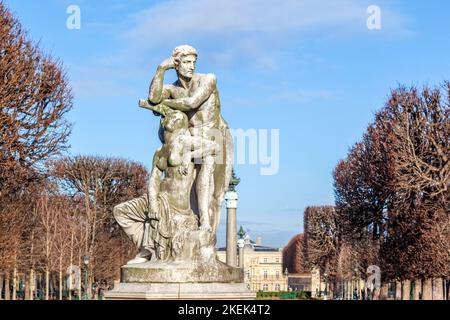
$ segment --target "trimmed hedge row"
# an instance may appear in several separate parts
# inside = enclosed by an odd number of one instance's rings
[[[257,299],[269,298],[290,299],[309,299],[311,298],[310,294],[307,293],[303,291],[278,291],[274,292],[270,291],[271,292],[258,291],[257,294]]]

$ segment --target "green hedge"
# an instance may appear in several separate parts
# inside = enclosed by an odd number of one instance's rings
[[[258,291],[257,294],[257,299],[271,298],[288,299],[310,299],[310,294],[307,293],[303,291],[282,291],[270,292]]]

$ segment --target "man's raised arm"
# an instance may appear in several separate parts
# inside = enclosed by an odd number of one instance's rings
[[[164,83],[164,77],[165,71],[174,68],[174,61],[172,57],[170,57],[162,62],[158,67],[155,75],[150,85],[149,92],[148,100],[155,104],[160,103],[163,98]]]
[[[193,94],[191,97],[182,98],[176,99],[164,99],[161,103],[172,108],[178,110],[186,112],[197,108],[204,102],[209,98],[216,88],[216,77],[212,74],[207,74],[202,82],[203,82],[199,87]]]

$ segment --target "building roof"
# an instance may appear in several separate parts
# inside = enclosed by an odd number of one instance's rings
[[[245,249],[249,250],[248,249],[252,250],[256,252],[280,252],[282,249],[274,247],[267,246],[259,244],[258,244],[254,241],[250,239],[249,235],[246,235],[245,240],[244,250]],[[221,247],[216,250],[220,251],[226,251],[226,247]]]

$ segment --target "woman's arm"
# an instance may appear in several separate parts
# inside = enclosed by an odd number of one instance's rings
[[[152,218],[157,218],[158,213],[159,209],[158,197],[160,190],[161,179],[162,171],[158,168],[157,163],[159,160],[159,150],[155,152],[153,160],[153,166],[150,177],[148,186],[149,206],[149,216]]]

